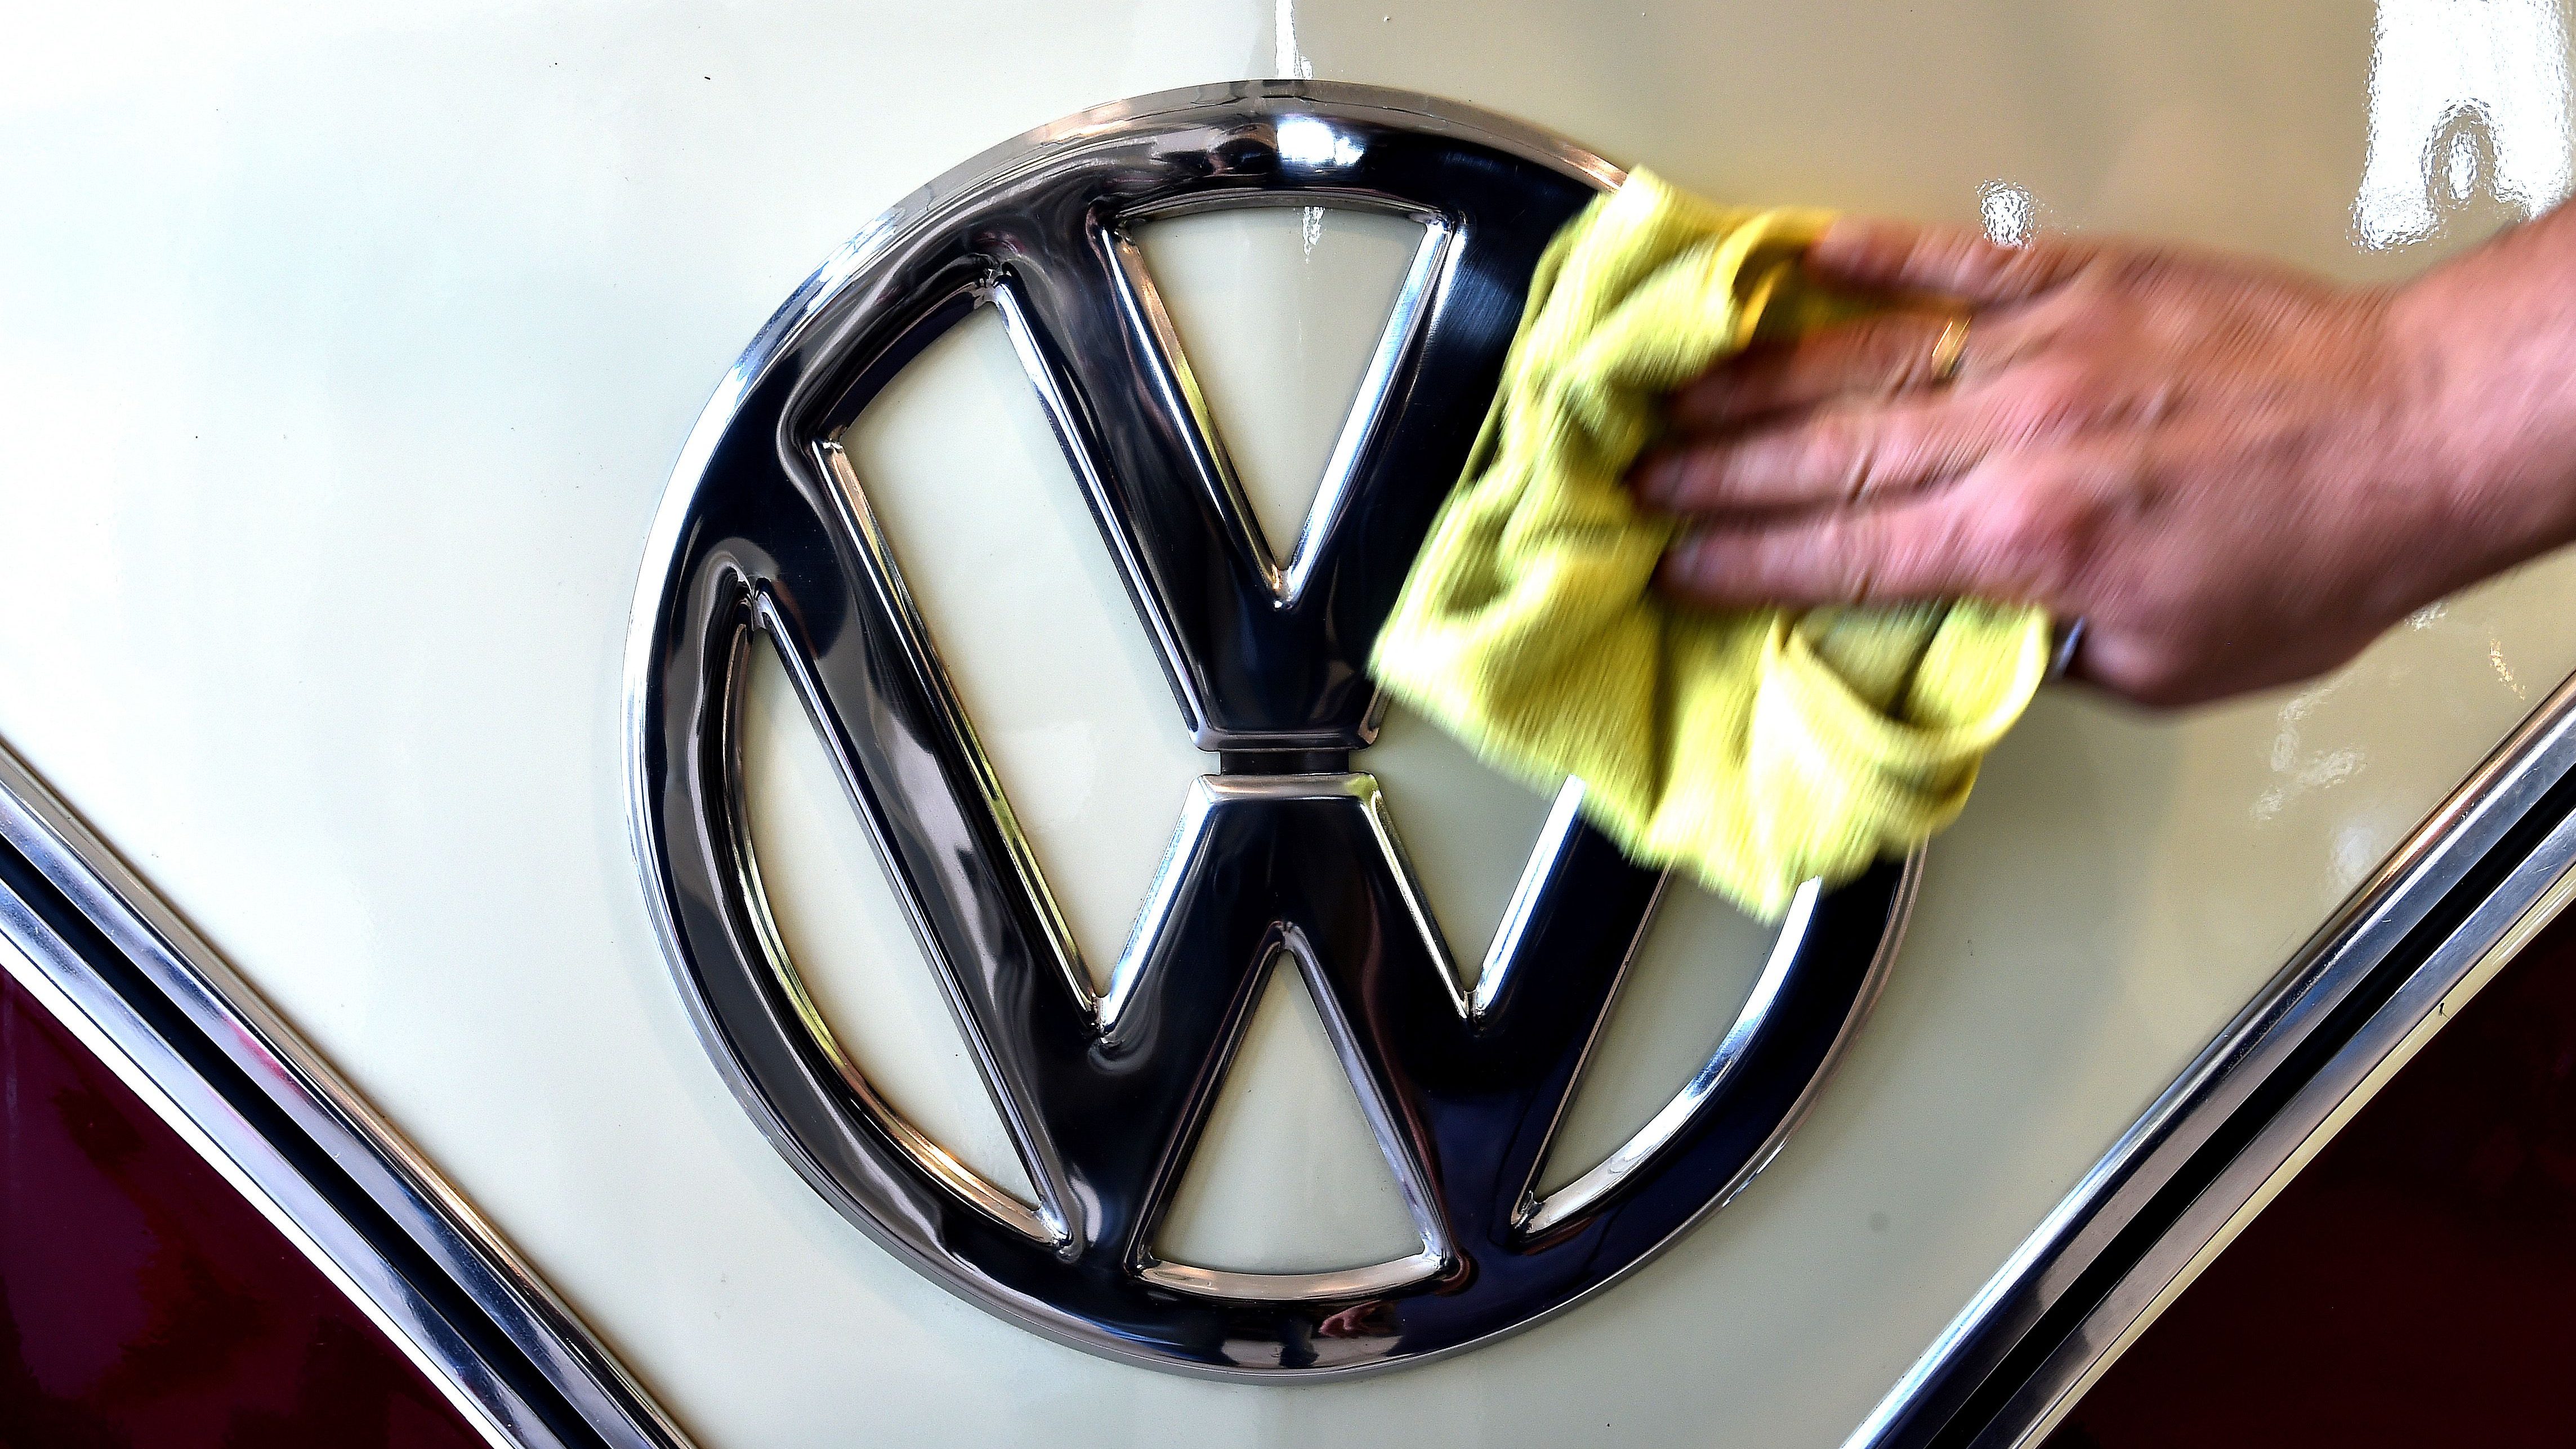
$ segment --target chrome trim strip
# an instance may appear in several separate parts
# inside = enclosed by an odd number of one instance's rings
[[[34,882],[0,880],[0,933],[190,1121],[329,1261],[327,1272],[362,1293],[365,1307],[508,1444],[528,1448],[688,1449],[688,1439],[483,1217],[10,751],[0,744],[0,838],[78,918],[68,921],[29,895]]]
[[[2386,1058],[2533,913],[2564,906],[2551,890],[2576,868],[2576,817],[2566,817],[2391,996],[2240,1152],[2111,1291],[2037,1376],[2025,1384],[1976,1444],[1996,1447],[2035,1443],[2076,1400],[2167,1288],[2354,1095]]]
[[[2576,789],[2562,789],[2576,770],[2576,676],[2540,705],[2403,843],[2070,1191],[1846,1440],[1845,1449],[2015,1445],[2035,1436],[2168,1284],[2370,1072],[2576,860]]]

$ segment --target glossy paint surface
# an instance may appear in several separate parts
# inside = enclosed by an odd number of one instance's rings
[[[2361,278],[2397,276],[2520,211],[2496,184],[2427,173],[2436,232],[2382,247],[2354,230],[2381,73],[2446,51],[2380,46],[2369,6],[2129,5],[1186,5],[1146,2],[954,7],[88,7],[31,15],[5,54],[0,179],[0,730],[487,1212],[708,1445],[830,1443],[865,1428],[903,1443],[1286,1444],[1369,1435],[1437,1446],[1640,1443],[1831,1445],[1850,1429],[2078,1176],[2392,843],[2576,660],[2576,573],[2558,559],[2446,604],[2321,685],[2167,721],[2053,695],[1994,757],[1966,819],[1934,847],[1907,946],[1873,1019],[1790,1148],[1727,1212],[1599,1302],[1496,1347],[1376,1382],[1283,1391],[1177,1381],[1062,1350],[959,1304],[850,1228],[777,1157],[704,1059],[658,952],[630,856],[618,775],[618,657],[646,528],[691,419],[769,310],[876,210],[988,144],[1102,100],[1204,81],[1300,71],[1441,93],[1510,113],[1715,195],[2179,235]],[[1075,928],[1119,941],[1189,782],[1169,695],[1096,549],[1045,560],[983,539],[1063,539],[1044,420],[963,352],[918,400],[976,399],[971,421],[883,420],[913,531],[956,566],[928,611],[947,651],[1018,650],[1070,683],[968,701],[1053,793],[1038,844],[1091,882]],[[1446,927],[1498,908],[1546,807],[1398,720],[1368,753]],[[1663,1096],[1744,995],[1762,933],[1709,911],[1654,940],[1601,1060],[1661,1062]],[[1246,1251],[1340,1214],[1355,1189],[1302,1153],[1268,1152],[1261,1175],[1202,1200],[1280,1223],[1200,1225]],[[861,970],[911,977],[907,935],[862,844],[800,915]],[[1385,290],[1316,285],[1317,303],[1367,309],[1274,340],[1300,409],[1336,416],[1334,338],[1374,335]],[[1209,284],[1199,318],[1343,252],[1330,215],[1238,270],[1219,247],[1169,260]],[[771,802],[779,851],[822,847],[849,822],[792,787]],[[889,1052],[956,1064],[934,1009]],[[1342,1088],[1319,1069],[1290,1129]],[[1337,1237],[1313,1233],[1300,1265],[1330,1265]]]
[[[308,1449],[475,1449],[486,1442],[356,1306],[13,978],[0,976],[0,1444],[58,1449],[266,1447]]]
[[[2148,1445],[2407,1446],[2433,1443],[2526,1446],[2563,1444],[2575,1419],[2576,1303],[2576,917],[2561,916],[2457,1014],[2128,1349],[2048,1440],[2049,1449],[2120,1449]]]

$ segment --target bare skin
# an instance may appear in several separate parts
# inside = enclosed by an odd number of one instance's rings
[[[1932,377],[1944,312],[1898,312],[1733,358],[1673,398],[1673,436],[1633,474],[1641,501],[1684,516],[1689,530],[1666,558],[1660,582],[1673,597],[1702,604],[1881,602],[1964,596],[2031,602],[2087,623],[2077,676],[2140,704],[2182,706],[2303,679],[2343,663],[2411,610],[2576,538],[2576,207],[2565,207],[2398,288],[2346,288],[2257,260],[2137,244],[2045,241],[2008,249],[1968,232],[1847,218],[1813,246],[1809,269],[1851,287],[1937,299],[1972,320],[1953,380]]]

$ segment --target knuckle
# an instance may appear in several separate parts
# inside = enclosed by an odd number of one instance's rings
[[[2054,523],[2033,489],[2026,486],[2004,489],[1979,509],[1977,532],[1982,551],[2002,560],[2021,560],[2050,545]]]
[[[1873,488],[1877,469],[1877,428],[1868,416],[1844,415],[1825,420],[1811,435],[1802,470],[1813,483],[1836,490],[1845,502],[1858,502]]]
[[[1939,586],[1948,578],[1950,557],[1938,530],[1890,538],[1879,557],[1871,581],[1878,598],[1892,602],[1915,598],[1927,593],[1943,591]]]
[[[2018,427],[2032,435],[2050,432],[2083,416],[2102,392],[2090,366],[2068,357],[2038,359],[2016,372],[2007,407]]]
[[[1944,323],[1934,321],[1927,326],[1923,319],[1909,315],[1885,314],[1858,325],[1867,330],[1858,338],[1856,352],[1868,374],[1868,380],[1883,392],[1893,392],[1930,381],[1937,341]]]
[[[1819,574],[1830,582],[1832,596],[1851,605],[1873,604],[1901,594],[1918,572],[1916,555],[1924,549],[1924,541],[1892,528],[1883,517],[1855,515],[1836,522],[1817,535],[1826,556],[1817,561]]]
[[[1834,583],[1835,596],[1846,604],[1861,605],[1873,602],[1877,598],[1878,562],[1866,549],[1849,546],[1846,539],[1846,546],[1836,548],[1826,571]]]
[[[1953,439],[1937,415],[1921,411],[1905,410],[1890,412],[1881,423],[1878,445],[1881,455],[1891,466],[1902,469],[1907,483],[1920,483],[1942,466]]]
[[[1984,550],[1995,559],[2002,573],[2041,601],[2067,598],[2090,571],[2103,521],[2100,509],[2081,491],[2043,473],[2004,493],[1985,510]]]

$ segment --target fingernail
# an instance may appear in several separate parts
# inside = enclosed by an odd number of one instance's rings
[[[1669,454],[1657,453],[1648,456],[1631,474],[1632,492],[1640,503],[1650,507],[1662,507],[1668,504],[1678,488],[1680,470],[1679,461]]]
[[[1689,427],[1723,417],[1727,410],[1725,406],[1734,389],[1722,371],[1712,371],[1667,401],[1666,414],[1668,421],[1678,426]]]

